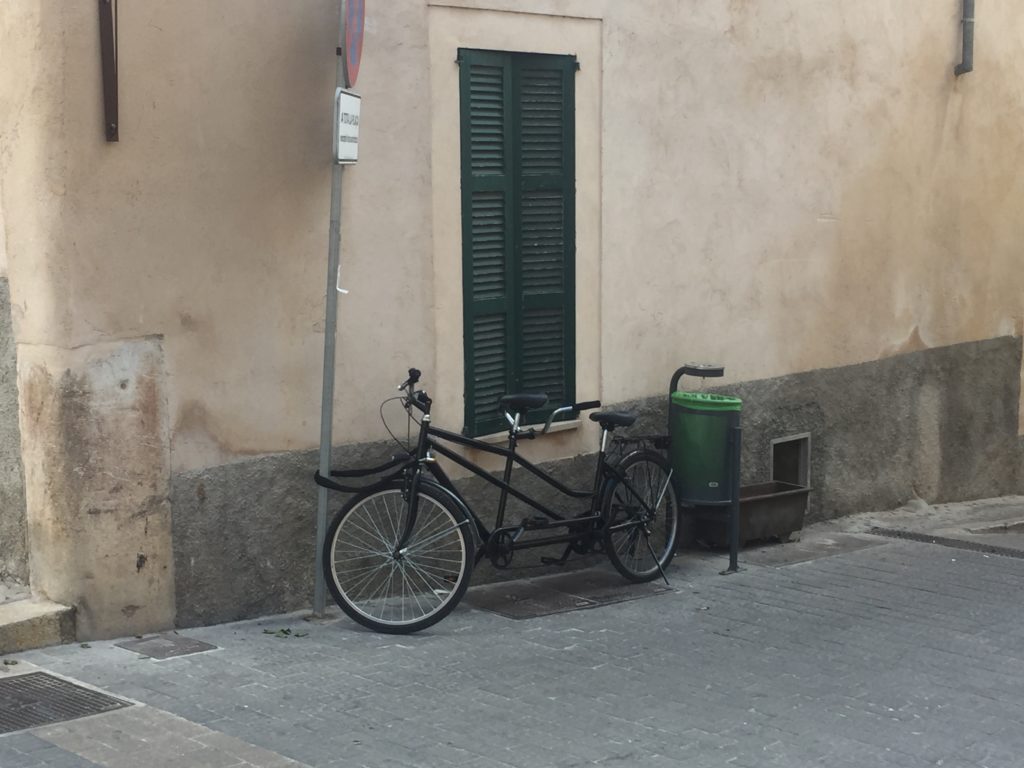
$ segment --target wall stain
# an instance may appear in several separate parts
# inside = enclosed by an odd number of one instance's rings
[[[921,335],[919,326],[915,325],[909,336],[904,341],[893,346],[884,351],[881,357],[891,357],[906,353],[924,350],[930,348],[930,345],[925,342]]]
[[[199,329],[201,324],[188,312],[181,312],[179,315],[179,322],[182,329],[186,331],[193,332]]]
[[[155,515],[160,515],[166,512],[164,508],[168,500],[166,496],[161,494],[155,494],[149,496],[140,503],[137,508],[130,515],[129,520],[133,521]]]
[[[213,416],[211,416],[204,403],[196,400],[189,400],[181,406],[178,417],[173,429],[173,441],[183,440],[192,445],[205,445],[210,448],[221,458],[226,460],[232,457],[264,454],[267,451],[243,447],[225,435]]]
[[[90,453],[88,449],[91,424],[90,412],[92,393],[84,376],[75,376],[66,369],[57,382],[43,366],[35,365],[25,378],[22,394],[27,424],[26,431],[30,434],[53,434],[55,438],[42,443],[42,466],[47,468],[41,476],[47,504],[54,510],[49,516],[48,525],[56,531],[72,532],[78,528],[81,515],[97,515],[105,511],[100,505],[83,506],[82,489],[91,477],[92,471]]]
[[[137,392],[135,406],[140,416],[142,429],[148,432],[154,430],[160,422],[161,408],[161,401],[156,374],[140,375],[136,381]]]
[[[43,362],[28,364],[21,375],[23,416],[26,436],[26,486],[35,494],[29,519],[30,535],[42,566],[32,585],[50,599],[77,607],[79,617],[78,630],[82,637],[113,636],[131,630],[125,619],[147,626],[166,625],[174,608],[164,567],[153,569],[149,561],[170,545],[168,486],[169,445],[162,386],[163,372],[158,352],[144,342],[105,355],[105,348],[69,352],[63,358],[46,351]],[[143,578],[130,579],[129,563],[136,565],[136,574],[147,573]]]

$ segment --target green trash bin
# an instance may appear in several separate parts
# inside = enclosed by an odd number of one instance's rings
[[[733,428],[739,426],[742,402],[739,398],[700,392],[676,392],[671,393],[669,423],[671,442],[671,462],[677,495],[682,502],[692,504],[724,504],[731,501],[730,454],[729,435]]]

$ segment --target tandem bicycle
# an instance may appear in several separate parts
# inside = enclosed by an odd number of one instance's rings
[[[418,423],[417,441],[383,465],[364,469],[331,470],[329,478],[315,473],[316,483],[332,490],[356,494],[336,513],[327,529],[320,562],[327,585],[338,606],[357,623],[381,633],[406,634],[425,629],[447,616],[465,595],[475,566],[486,556],[497,567],[507,567],[516,551],[563,544],[562,557],[543,559],[549,563],[564,563],[573,554],[604,552],[618,572],[630,582],[646,582],[662,577],[673,557],[680,528],[680,508],[672,484],[672,468],[663,454],[667,437],[621,438],[612,433],[635,424],[636,414],[620,411],[599,411],[600,401],[580,402],[555,409],[540,429],[525,426],[529,413],[545,406],[549,397],[542,393],[510,394],[498,401],[509,425],[507,445],[503,447],[436,427],[431,422],[431,397],[417,386],[421,373],[411,368],[398,398],[412,423]],[[547,433],[559,417],[577,417],[584,411],[602,428],[590,489],[572,489],[516,452],[519,442]],[[437,461],[442,456],[500,489],[495,523],[489,528]],[[513,466],[519,466],[555,490],[559,498],[576,499],[587,511],[574,515],[553,508],[511,484]],[[457,445],[504,457],[504,472],[498,478],[454,449]],[[515,521],[505,519],[510,497],[528,506],[533,514]],[[381,475],[369,485],[351,486],[338,481]]]

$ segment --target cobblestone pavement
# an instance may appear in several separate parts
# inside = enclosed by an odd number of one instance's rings
[[[1024,763],[1024,615],[1020,607],[1024,561],[890,538],[872,546],[781,567],[749,565],[737,575],[719,576],[723,557],[685,556],[671,570],[674,592],[594,609],[520,621],[462,608],[428,632],[399,639],[366,633],[344,618],[315,622],[292,615],[181,632],[216,645],[218,650],[161,661],[150,660],[107,642],[49,648],[12,656],[1,677],[39,668],[138,702],[140,706],[0,737],[0,767],[9,768],[108,766],[112,768],[343,766],[404,767],[735,766],[739,768],[1014,767]]]

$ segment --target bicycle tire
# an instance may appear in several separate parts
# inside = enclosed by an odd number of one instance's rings
[[[469,519],[459,505],[431,485],[422,483],[418,491],[417,524],[400,557],[394,555],[394,546],[402,529],[405,506],[403,482],[396,481],[387,487],[355,496],[335,516],[327,530],[322,559],[325,580],[336,603],[354,621],[374,631],[389,634],[409,634],[430,627],[448,615],[460,601],[468,587],[475,559],[475,546]]]
[[[602,508],[604,519],[603,539],[606,553],[616,570],[629,581],[640,583],[650,581],[660,576],[673,559],[680,526],[680,510],[670,481],[670,464],[660,453],[649,449],[642,449],[626,455],[616,466],[627,482],[613,478],[605,490]],[[655,516],[651,518],[641,501],[654,510]]]

